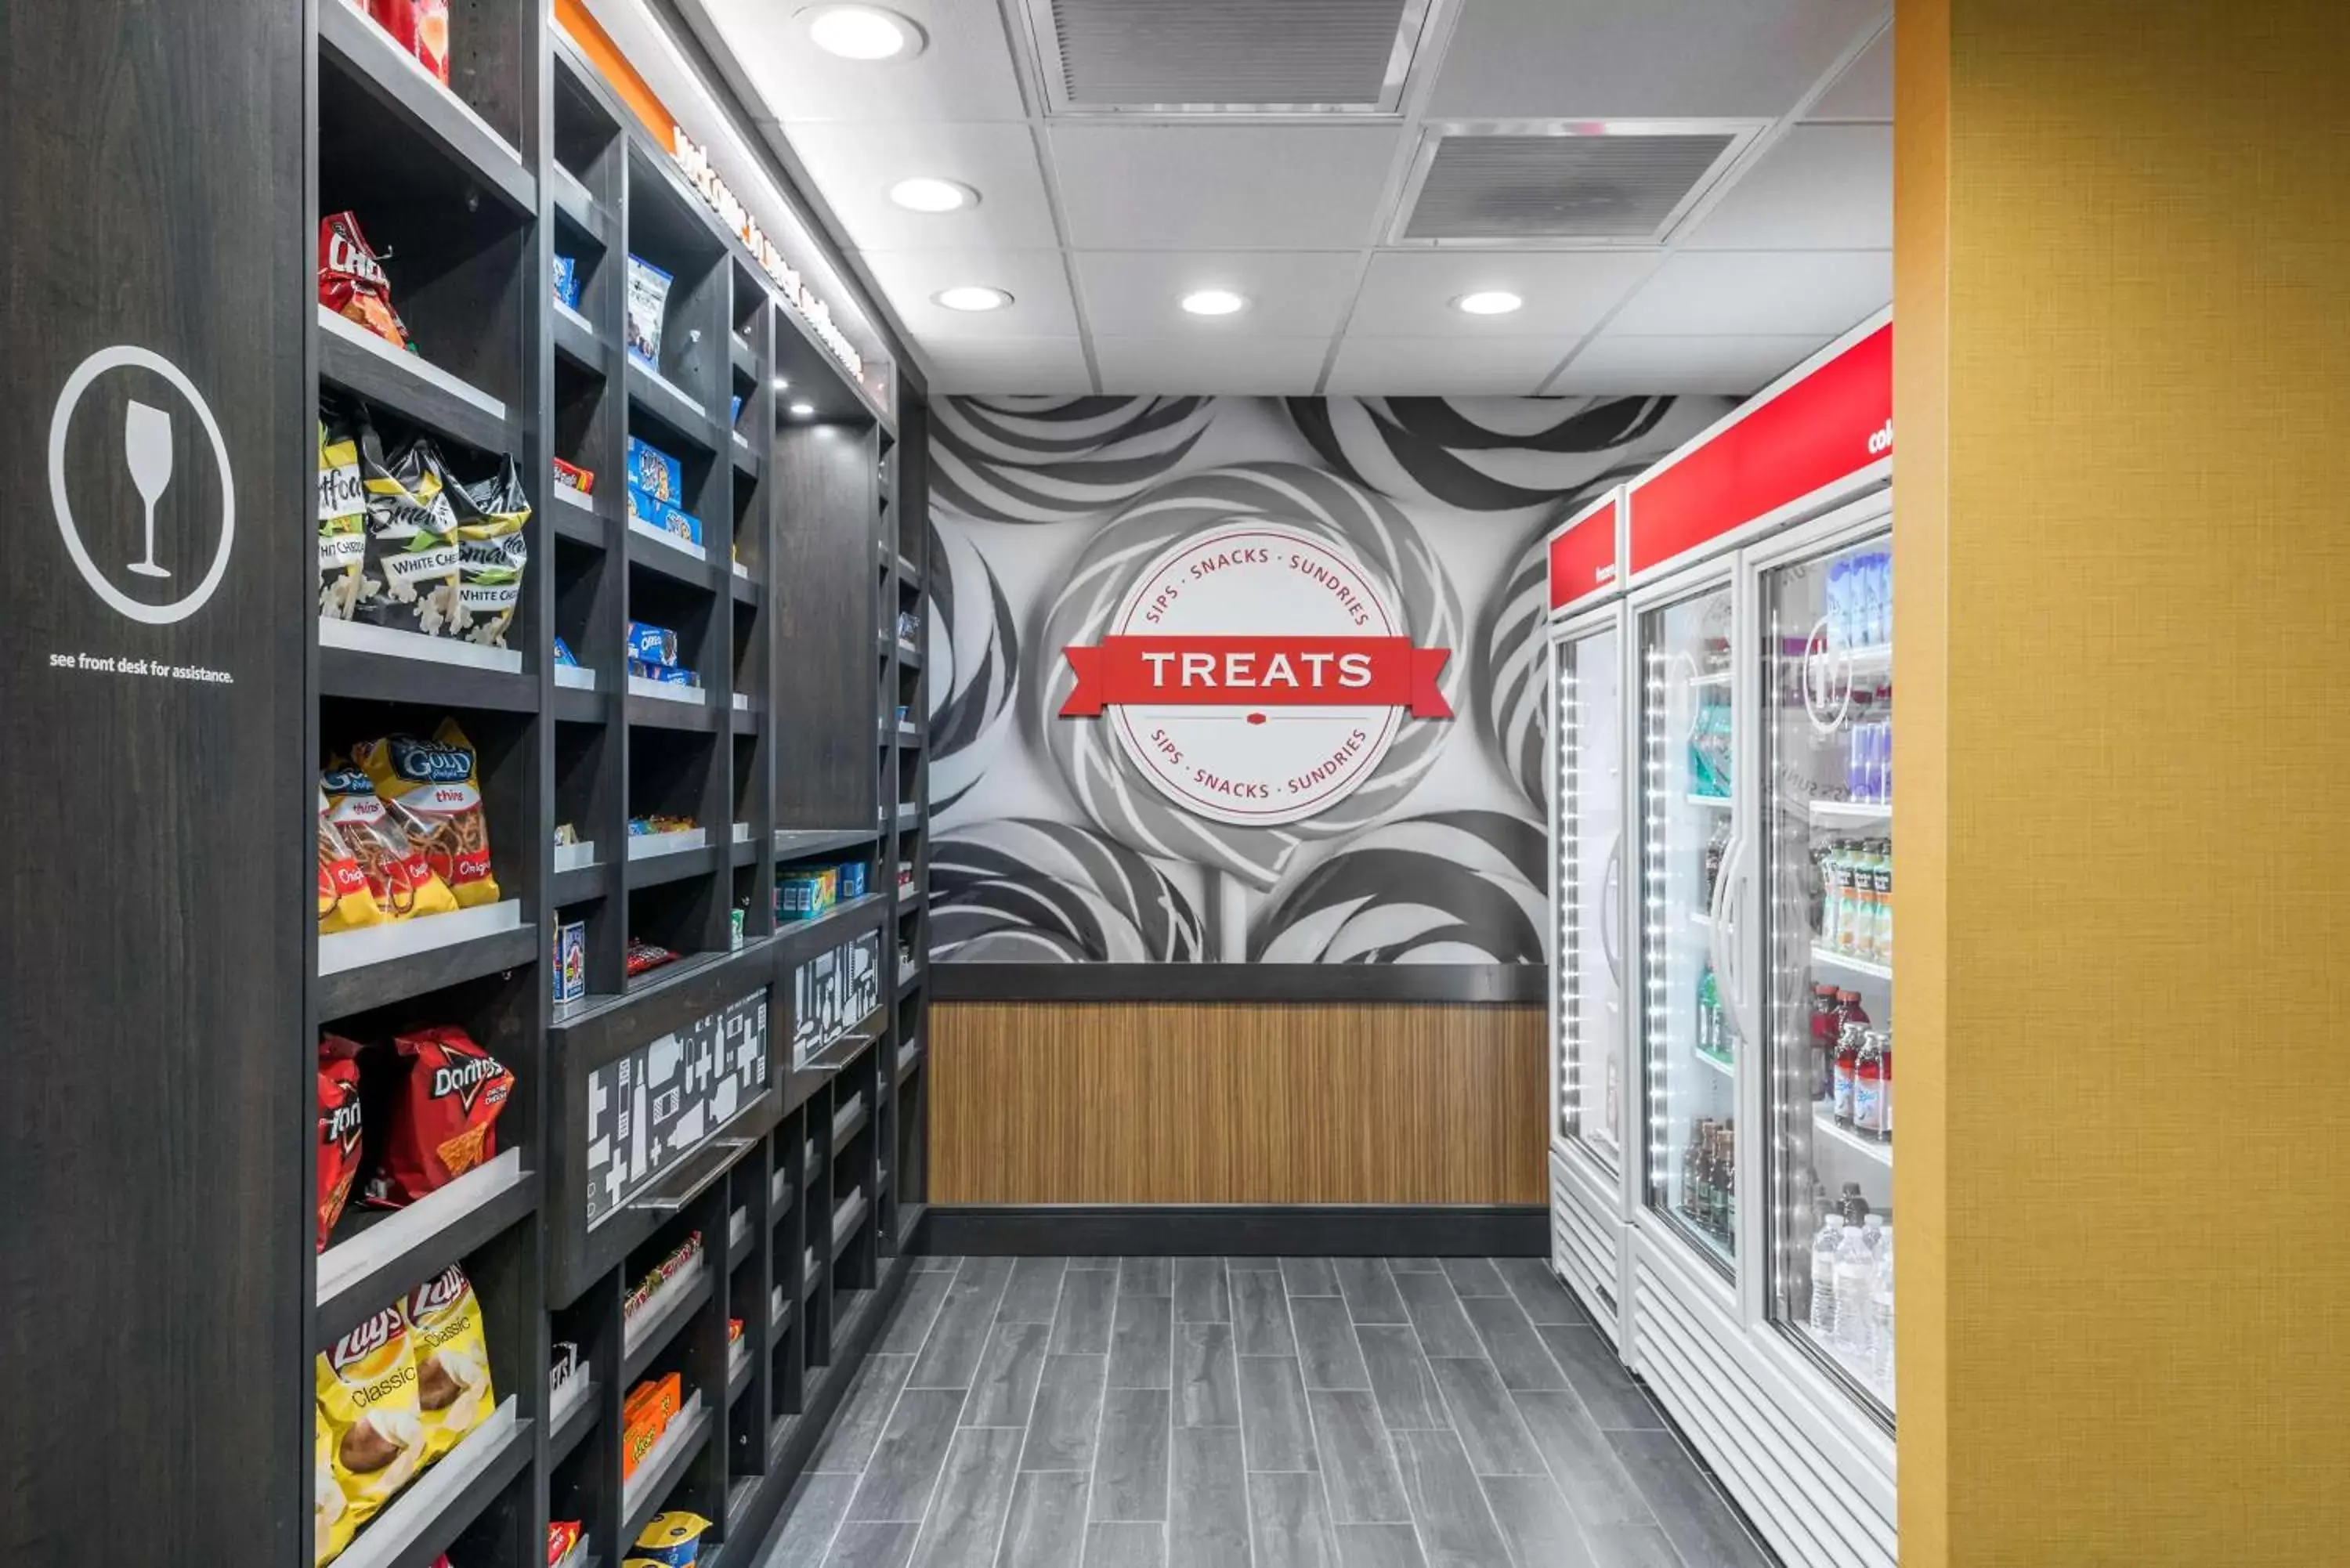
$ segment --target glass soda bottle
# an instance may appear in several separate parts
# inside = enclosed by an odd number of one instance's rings
[[[1856,1113],[1856,1071],[1860,1040],[1865,1032],[1859,1023],[1846,1023],[1841,1026],[1833,1066],[1832,1096],[1833,1117],[1836,1125],[1848,1129],[1854,1127]]]

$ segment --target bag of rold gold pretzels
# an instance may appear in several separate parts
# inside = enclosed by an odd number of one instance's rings
[[[320,782],[328,802],[328,822],[353,855],[379,912],[390,921],[444,913],[458,908],[452,892],[426,858],[421,843],[425,832],[423,825],[399,805],[383,802],[365,771],[338,760],[329,764]]]
[[[497,902],[501,893],[494,873],[473,747],[454,720],[443,720],[429,741],[400,734],[355,746],[353,756],[384,801],[396,802],[424,829],[418,846],[462,909]]]
[[[473,1289],[461,1267],[452,1264],[440,1275],[413,1291],[406,1303],[412,1352],[418,1370],[418,1396],[426,1440],[425,1464],[429,1465],[454,1448],[496,1407],[482,1315]]]
[[[426,1438],[420,1414],[416,1373],[404,1312],[396,1303],[360,1324],[317,1359],[317,1420],[331,1443],[328,1460],[347,1505],[339,1523],[352,1530],[373,1516],[403,1488],[425,1460]]]

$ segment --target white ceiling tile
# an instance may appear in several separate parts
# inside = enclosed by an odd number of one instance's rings
[[[869,251],[858,253],[907,329],[921,343],[951,339],[1073,337],[1079,331],[1062,255],[1055,251]],[[1014,296],[1012,306],[988,312],[959,312],[939,306],[932,296],[944,289],[970,285],[1003,288]]]
[[[1308,253],[1079,252],[1073,256],[1087,328],[1100,336],[1200,337],[1330,336],[1341,325],[1360,264],[1357,253]],[[1189,316],[1179,305],[1183,295],[1208,288],[1230,289],[1249,300],[1246,309],[1226,317]]]
[[[1058,243],[1033,134],[1025,125],[993,123],[854,125],[823,120],[786,125],[789,141],[856,247],[869,249],[1050,249]],[[896,182],[918,175],[954,180],[979,192],[977,203],[953,213],[929,214],[906,211],[890,201],[887,192]]]
[[[1669,257],[1609,324],[1609,331],[1629,335],[1829,336],[1847,329],[1890,301],[1892,284],[1890,252],[1683,252]]]
[[[1575,337],[1592,328],[1658,265],[1659,252],[1540,252],[1451,251],[1380,252],[1372,257],[1348,329],[1350,335],[1498,339],[1527,336]],[[1500,289],[1520,294],[1523,308],[1507,316],[1474,317],[1453,308],[1451,302],[1469,293]]]
[[[1214,335],[1201,337],[1132,337],[1096,335],[1093,345],[1105,394],[1170,394],[1308,395],[1314,390],[1328,351],[1328,337]]]
[[[1805,118],[1811,120],[1866,120],[1889,122],[1893,117],[1894,33],[1889,27],[1829,88]]]
[[[890,7],[913,19],[927,33],[927,47],[911,58],[866,63],[845,60],[820,50],[810,41],[800,15],[812,7],[786,0],[704,0],[711,17],[775,118],[786,120],[920,121],[1017,120],[1024,112],[1009,43],[996,5],[967,0],[890,0]]]
[[[1075,337],[965,339],[924,344],[931,393],[1020,394],[1084,393],[1093,390],[1079,340]]]
[[[1731,185],[1720,201],[1679,243],[1692,249],[1889,249],[1892,244],[1892,140],[1890,125],[1848,124],[1795,126]]]
[[[1370,243],[1380,218],[1379,205],[1402,131],[1399,126],[1141,126],[1057,123],[1047,132],[1072,244],[1076,249],[1323,250],[1358,248]]]
[[[1341,395],[1522,395],[1534,393],[1573,346],[1574,337],[1499,337],[1467,339],[1457,337],[1367,337],[1350,334],[1342,344],[1326,389]]]
[[[1743,396],[1762,388],[1831,340],[1828,336],[1695,337],[1627,336],[1612,334],[1602,335],[1584,347],[1545,392],[1584,394],[1716,393]]]
[[[1568,117],[1582,118],[1771,118],[1785,113],[1852,44],[1887,13],[1887,0],[1465,0],[1426,112],[1431,118]]]

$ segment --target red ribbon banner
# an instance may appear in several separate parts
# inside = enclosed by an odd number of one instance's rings
[[[1437,683],[1451,650],[1415,647],[1408,638],[1357,637],[1296,638],[1202,636],[1109,636],[1097,645],[1064,649],[1076,678],[1060,717],[1096,717],[1108,705],[1260,708],[1305,706],[1398,706],[1420,718],[1451,718],[1453,713]]]

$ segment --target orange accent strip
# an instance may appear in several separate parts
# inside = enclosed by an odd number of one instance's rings
[[[670,148],[677,121],[588,10],[584,0],[554,0],[554,16],[603,78],[650,132],[662,149]]]

